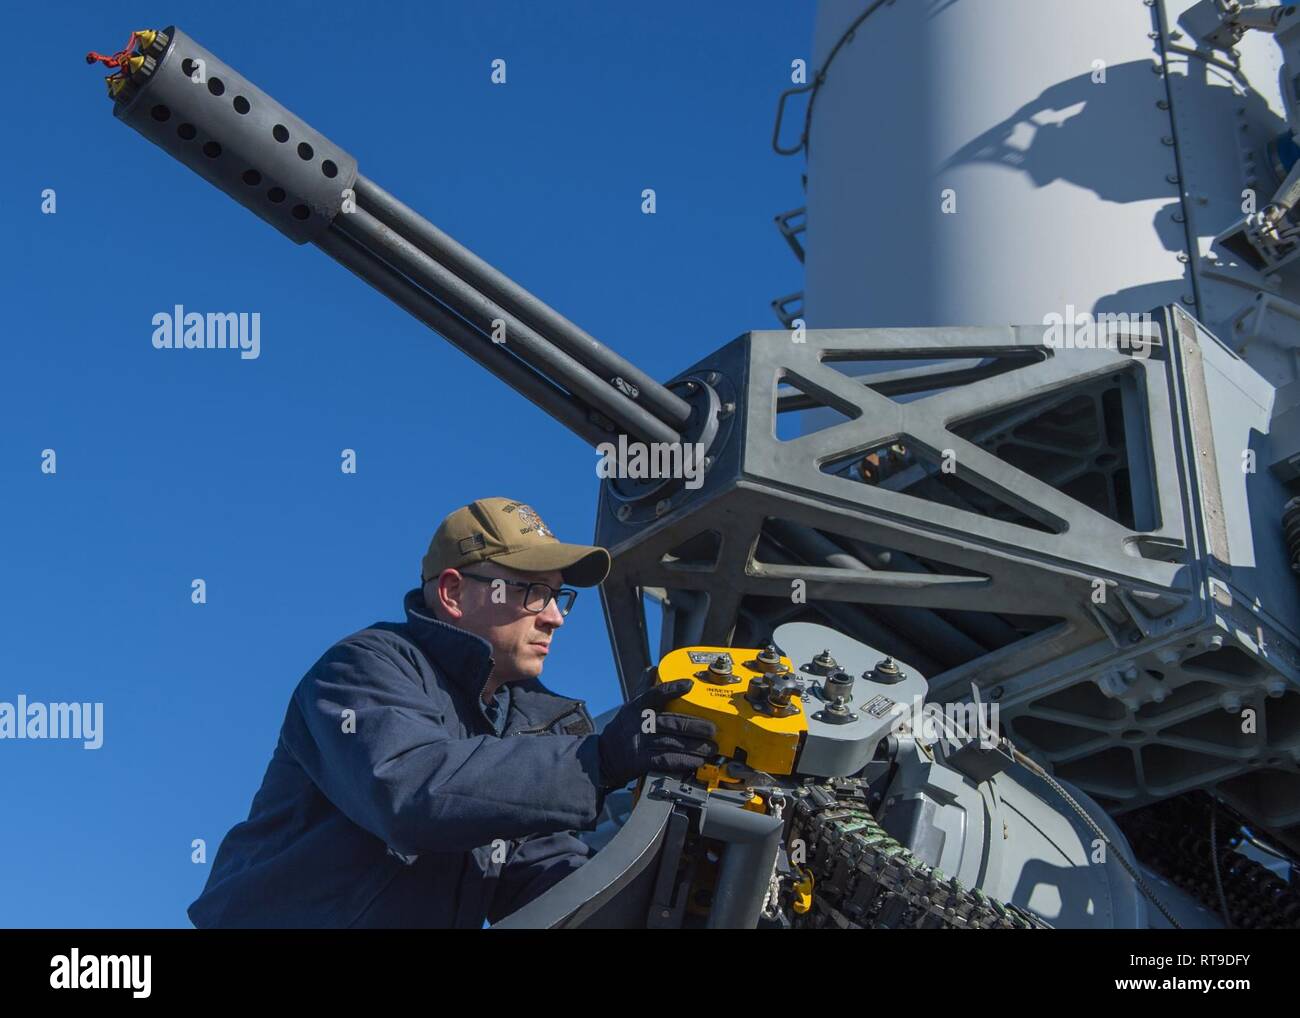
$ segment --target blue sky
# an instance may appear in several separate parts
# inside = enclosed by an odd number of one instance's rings
[[[801,159],[776,157],[769,146],[775,103],[795,58],[810,59],[812,2],[384,4],[59,4],[58,31],[11,46],[0,218],[9,321],[0,376],[0,509],[4,523],[0,700],[103,702],[103,748],[62,741],[0,740],[0,926],[180,926],[209,869],[190,861],[192,839],[206,839],[209,864],[225,831],[244,817],[270,756],[291,688],[330,643],[379,619],[396,619],[432,531],[444,513],[477,497],[504,495],[531,502],[563,540],[591,539],[597,495],[595,452],[315,249],[296,246],[112,118],[101,69],[84,65],[85,51],[115,52],[134,28],[159,26],[159,12],[357,157],[363,172],[660,380],[747,329],[776,327],[768,301],[801,288],[801,270],[771,222],[774,214],[802,204]],[[587,591],[560,635],[544,679],[601,712],[619,699],[597,594]],[[261,355],[153,349],[151,317],[179,303],[192,310],[261,312]],[[490,62],[507,60],[507,85],[490,84]],[[657,190],[657,215],[640,213],[644,187]],[[357,450],[357,474],[340,472],[342,449]],[[206,580],[208,604],[190,602],[193,578]],[[41,473],[41,450],[57,452],[57,474]],[[41,214],[43,189],[57,192],[57,213]]]

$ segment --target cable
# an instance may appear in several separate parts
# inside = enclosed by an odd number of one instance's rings
[[[1114,856],[1133,879],[1136,885],[1164,916],[1174,929],[1182,929],[1181,925],[1156,895],[1144,879],[1081,805],[1043,768],[1004,738],[1010,750],[1010,755],[999,746],[994,749],[1013,763],[1020,763],[1043,780],[1061,796],[1103,842],[1112,848]],[[947,719],[938,714],[938,721],[946,723]]]
[[[1231,920],[1230,913],[1223,887],[1221,873],[1220,859],[1217,846],[1217,837],[1216,828],[1218,801],[1217,797],[1212,795],[1211,799],[1210,822],[1210,847],[1212,867],[1217,891],[1225,924],[1228,929],[1234,928]]]
[[[1105,843],[1115,848],[1112,842],[1088,814],[1059,783],[1054,780],[1044,769],[1012,745],[1012,753],[1015,760],[1025,766],[1049,784]],[[1156,907],[1176,930],[1183,928],[1166,907],[1156,896],[1152,889],[1118,849],[1114,849],[1114,856],[1134,880],[1139,889]]]

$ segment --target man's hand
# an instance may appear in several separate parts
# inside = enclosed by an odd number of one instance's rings
[[[715,723],[685,715],[659,712],[662,706],[690,690],[695,680],[687,678],[655,686],[626,704],[614,715],[599,737],[599,755],[602,786],[609,788],[621,787],[650,771],[674,773],[692,772],[717,753]]]

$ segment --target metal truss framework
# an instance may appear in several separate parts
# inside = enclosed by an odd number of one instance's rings
[[[624,692],[636,688],[662,652],[687,644],[757,644],[787,620],[821,621],[925,671],[935,699],[969,700],[973,682],[1025,750],[1117,813],[1194,788],[1209,787],[1276,835],[1300,846],[1300,656],[1297,652],[1298,591],[1284,564],[1278,512],[1286,493],[1276,476],[1236,471],[1236,451],[1267,440],[1266,384],[1180,308],[1170,307],[1145,324],[1113,328],[1089,348],[1061,348],[1043,326],[754,332],[741,336],[680,376],[710,392],[721,416],[701,488],[662,486],[650,498],[608,482],[602,488],[596,539],[616,556],[602,595]],[[659,654],[648,648],[647,593],[663,601]],[[784,437],[787,414],[800,415],[802,434]]]

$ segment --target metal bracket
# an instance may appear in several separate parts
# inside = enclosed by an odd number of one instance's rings
[[[801,264],[805,263],[805,250],[798,236],[806,230],[806,206],[776,215],[774,220],[779,230]]]

